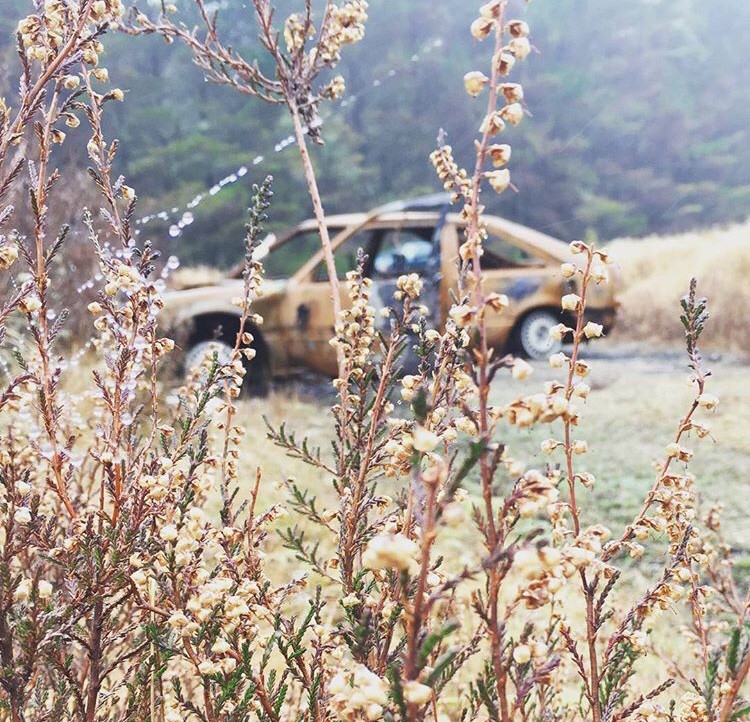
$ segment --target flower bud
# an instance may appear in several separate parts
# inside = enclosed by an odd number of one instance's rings
[[[517,60],[525,60],[531,52],[531,45],[527,37],[519,37],[518,38],[514,38],[509,42],[508,47]]]
[[[433,691],[431,687],[423,684],[415,680],[410,680],[403,683],[403,695],[404,699],[407,703],[421,706],[427,704],[432,699]]]
[[[583,242],[579,240],[570,243],[569,248],[570,252],[575,255],[580,254],[589,250],[589,246]]]
[[[478,40],[483,40],[489,36],[492,31],[493,25],[492,20],[482,17],[478,17],[471,25],[471,35]]]
[[[489,82],[489,78],[480,71],[471,71],[464,76],[464,85],[467,93],[473,97],[477,97]]]
[[[518,83],[502,83],[499,89],[508,103],[520,102],[524,98],[523,86]]]
[[[0,269],[5,270],[11,267],[18,257],[18,249],[15,243],[10,242],[0,245]]]
[[[561,275],[565,278],[571,278],[577,273],[577,268],[573,263],[565,263],[561,264],[560,271],[561,269]]]
[[[713,411],[718,406],[719,402],[719,398],[712,394],[704,393],[699,395],[697,399],[698,404],[703,408],[708,411]]]
[[[485,117],[479,131],[483,133],[487,132],[491,137],[503,131],[505,127],[505,123],[499,111],[496,111]]]
[[[503,119],[512,125],[519,125],[522,121],[524,117],[524,110],[520,103],[512,103],[505,106],[499,111]]]
[[[512,53],[505,51],[501,51],[496,58],[497,70],[501,76],[505,76],[509,75],[515,65],[516,59]]]
[[[514,379],[522,381],[528,378],[533,372],[533,367],[527,362],[521,359],[516,359],[513,363],[511,372]]]
[[[510,303],[507,295],[493,292],[487,295],[485,299],[486,305],[494,311],[499,313],[506,309]]]
[[[30,295],[22,299],[19,304],[20,309],[27,314],[31,314],[37,312],[41,309],[42,305],[40,300],[38,296],[34,295]]]
[[[511,157],[512,150],[510,145],[506,144],[495,144],[488,147],[488,154],[492,161],[494,167],[497,168],[504,166],[508,163]]]
[[[567,356],[563,352],[559,352],[554,354],[549,357],[549,363],[552,368],[562,368],[567,360]]]
[[[160,530],[159,534],[160,538],[164,541],[170,542],[176,540],[178,535],[178,531],[174,526],[170,525],[166,525]]]
[[[508,21],[506,25],[506,30],[508,34],[515,38],[524,37],[528,36],[530,31],[529,25],[525,21],[517,19]]]
[[[28,525],[31,521],[31,514],[30,510],[26,507],[17,507],[14,513],[14,521],[18,524],[23,525]]]
[[[584,382],[580,382],[574,386],[573,391],[573,395],[584,400],[587,399],[591,389],[589,385]]]
[[[561,300],[561,306],[563,310],[571,311],[575,311],[579,309],[581,302],[581,297],[576,294],[572,293],[563,296]]]
[[[491,0],[480,8],[480,14],[482,18],[493,20],[499,19],[501,14],[502,4],[501,0]]]
[[[692,458],[693,452],[686,448],[675,442],[668,444],[665,450],[668,458],[674,458],[680,461],[687,462]]]
[[[580,455],[587,453],[588,449],[588,443],[584,440],[577,440],[573,442],[571,449],[572,448],[573,453]]]
[[[29,579],[22,579],[16,587],[13,595],[14,601],[19,602],[24,604],[27,603],[31,595],[32,587],[32,581]]]
[[[559,341],[563,340],[566,334],[572,331],[572,329],[564,324],[560,323],[549,329],[549,336],[552,340]]]
[[[590,274],[591,279],[598,285],[609,282],[609,273],[607,269],[602,263],[596,263],[592,264]]]
[[[510,171],[507,169],[501,169],[499,170],[489,171],[485,173],[485,177],[487,178],[492,188],[498,193],[504,192],[510,184]]]
[[[440,439],[434,432],[427,429],[422,426],[417,426],[413,435],[413,446],[415,450],[422,452],[431,452],[439,443]]]

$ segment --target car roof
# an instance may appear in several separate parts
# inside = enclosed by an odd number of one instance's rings
[[[564,242],[554,237],[520,224],[495,215],[484,215],[484,221],[490,231],[518,242],[523,245],[532,246],[548,256],[557,259],[568,255],[568,249]],[[326,216],[327,226],[332,229],[341,229],[362,224],[370,218],[371,223],[388,223],[411,222],[421,223],[438,222],[442,214],[436,211],[397,211],[383,213],[373,217],[367,213],[351,213]],[[295,227],[294,231],[317,231],[317,223],[315,219],[308,219]],[[448,213],[446,221],[456,225],[465,224],[458,213]]]
[[[439,219],[440,214],[434,212],[414,211],[412,212],[386,212],[373,217],[370,213],[363,212],[332,215],[326,215],[326,223],[329,228],[344,228],[362,224],[370,218],[374,223],[381,222],[385,223],[409,221],[416,221],[433,222]],[[296,230],[317,230],[317,223],[315,219],[309,219],[297,225]]]
[[[441,210],[405,210],[405,202],[396,202],[382,208],[382,212],[374,211],[327,215],[326,222],[329,229],[337,233],[349,228],[367,224],[412,222],[421,224],[438,223],[443,215]],[[567,245],[558,239],[525,226],[494,215],[484,215],[483,218],[489,230],[501,236],[515,241],[526,248],[534,248],[553,261],[557,262],[570,259],[570,255]],[[272,250],[299,232],[318,231],[317,219],[311,218],[289,228],[278,236],[274,236],[268,250]],[[446,222],[459,226],[465,226],[465,222],[458,213],[447,213]],[[240,263],[233,267],[229,274],[229,278],[239,278],[242,274],[244,264]]]

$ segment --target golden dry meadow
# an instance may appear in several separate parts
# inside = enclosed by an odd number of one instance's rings
[[[750,269],[750,226],[746,223],[668,236],[651,236],[646,238],[617,240],[608,245],[621,270],[623,288],[620,294],[622,305],[616,336],[636,343],[673,344],[680,338],[680,327],[674,323],[673,308],[691,277],[699,275],[703,292],[711,297],[714,319],[706,333],[705,342],[709,347],[734,351],[747,358],[750,353],[748,337],[748,295],[750,291],[747,280]]]

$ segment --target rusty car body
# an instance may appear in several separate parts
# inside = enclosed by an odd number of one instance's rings
[[[373,305],[389,305],[398,275],[417,272],[425,281],[422,302],[430,308],[429,322],[438,329],[445,323],[452,301],[451,291],[457,288],[459,247],[463,239],[463,220],[442,201],[432,198],[396,202],[370,212],[338,215],[327,217],[339,278],[355,268],[360,247],[368,256],[365,272],[373,281]],[[264,294],[253,302],[253,309],[265,319],[261,328],[252,328],[256,354],[249,377],[262,386],[273,376],[286,375],[302,367],[329,375],[336,374],[336,354],[329,342],[333,334],[334,317],[331,293],[316,223],[308,219],[277,238],[270,236],[257,251],[265,266]],[[488,338],[493,347],[511,349],[532,358],[541,358],[557,350],[548,330],[562,319],[561,296],[576,289],[576,282],[563,278],[559,264],[571,260],[568,245],[550,236],[496,216],[485,216],[488,234],[482,261],[485,291],[507,294],[510,308],[488,318]],[[242,293],[241,272],[233,272],[219,284],[173,291],[165,295],[165,308],[173,323],[184,330],[183,346],[188,352],[205,354],[208,345],[234,345],[241,311],[231,302]],[[588,299],[588,316],[608,328],[613,324],[617,304],[612,286],[593,286]],[[342,283],[342,305],[349,303]]]

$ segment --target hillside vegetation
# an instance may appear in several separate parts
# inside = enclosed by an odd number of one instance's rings
[[[525,102],[534,119],[516,129],[514,183],[520,191],[491,200],[489,209],[568,241],[591,232],[601,239],[683,231],[697,226],[738,222],[750,213],[750,87],[746,81],[750,3],[733,0],[561,0],[525,4],[517,0],[510,7],[527,19],[534,31],[533,50],[517,79],[529,81]],[[113,83],[125,91],[128,102],[110,110],[108,132],[121,141],[117,172],[128,176],[139,197],[139,217],[168,210],[168,218],[153,218],[142,228],[164,254],[176,253],[186,263],[231,266],[242,253],[243,226],[253,184],[271,173],[275,179],[275,199],[270,221],[278,230],[312,214],[293,147],[274,153],[275,145],[290,134],[292,127],[282,111],[205,82],[185,51],[156,37],[129,38],[112,35],[103,59]],[[395,198],[434,192],[437,188],[427,158],[442,127],[463,163],[470,159],[471,141],[482,119],[483,103],[465,99],[461,80],[466,68],[479,66],[487,51],[468,31],[476,8],[459,0],[370,0],[367,41],[352,49],[337,70],[346,78],[346,101],[326,111],[325,145],[314,153],[327,212],[363,210]],[[11,97],[18,68],[13,46],[15,25],[27,0],[3,0],[0,16],[0,97]],[[244,2],[220,2],[219,26],[234,49],[252,56],[259,51],[253,16]],[[191,209],[195,220],[175,239],[168,234],[190,201],[244,165],[249,173]],[[179,2],[179,19],[190,27],[200,20],[192,2]],[[85,152],[85,141],[72,136],[70,162]],[[60,221],[81,225],[70,204]]]

